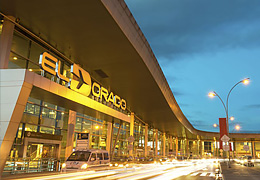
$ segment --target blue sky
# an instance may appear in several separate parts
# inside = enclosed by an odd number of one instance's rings
[[[260,0],[221,0],[217,1],[199,0],[125,0],[132,13],[151,46],[155,55],[159,62],[176,99],[182,110],[185,115],[195,128],[202,130],[219,131],[211,125],[218,122],[218,117],[225,117],[225,112],[220,100],[216,98],[211,99],[206,95],[211,91],[215,91],[225,100],[230,88],[239,81],[247,77],[251,79],[250,84],[246,86],[240,83],[232,92],[229,99],[229,114],[236,118],[230,125],[230,132],[236,132],[234,126],[238,123],[241,127],[240,132],[260,132],[260,96],[258,96],[260,87]]]

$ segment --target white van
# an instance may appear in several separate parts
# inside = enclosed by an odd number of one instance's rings
[[[104,150],[98,150],[93,149],[89,150],[77,150],[73,152],[72,153],[69,157],[66,162],[62,164],[62,171],[65,170],[85,170],[90,167],[101,166],[108,166],[110,161],[110,159],[108,151]]]

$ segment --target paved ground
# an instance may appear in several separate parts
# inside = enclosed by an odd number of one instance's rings
[[[88,179],[88,180],[92,179],[99,180],[110,180],[114,179],[127,180],[138,180],[136,179],[143,180],[147,179],[154,180],[170,180],[174,179],[181,180],[195,180],[199,179],[204,180],[213,180],[215,175],[214,172],[215,167],[212,160],[202,160],[197,162],[185,161],[172,163],[160,164],[147,164],[135,166],[127,168],[111,168],[104,170],[95,170],[83,171],[67,173],[59,173],[31,174],[12,175],[14,176],[4,177],[4,179],[35,180],[35,179],[48,180],[62,180],[66,179],[81,180]]]
[[[221,163],[222,172],[223,174],[224,180],[260,180],[260,164],[255,164],[255,167],[249,167],[237,164],[234,162],[231,163],[231,168],[228,167],[226,163]]]
[[[216,166],[215,166],[211,164],[207,165],[207,167],[200,170],[192,173],[188,175],[179,177],[180,178],[176,178],[176,180],[214,180],[215,178],[215,172]]]

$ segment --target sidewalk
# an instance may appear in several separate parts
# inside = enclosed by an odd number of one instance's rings
[[[231,162],[231,168],[229,168],[227,162],[221,162],[220,164],[221,166],[223,177],[224,180],[259,180],[260,178],[260,172],[258,167],[248,167],[237,164],[235,162]]]

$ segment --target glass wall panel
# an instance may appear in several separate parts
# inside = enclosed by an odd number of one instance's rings
[[[11,49],[12,53],[10,55],[8,67],[10,69],[26,68],[26,61],[27,60],[23,59],[28,57],[29,50],[29,46],[30,42],[28,39],[16,32],[14,32],[12,44]]]
[[[76,134],[77,133],[89,133],[90,135],[90,145],[89,143],[90,148],[97,149],[106,149],[107,124],[106,121],[101,120],[94,117],[89,116],[84,114],[78,113],[77,113],[75,129]],[[75,137],[74,148],[76,145],[76,139]]]
[[[235,142],[236,152],[237,156],[247,155],[251,155],[252,153],[252,151],[251,142]],[[244,148],[245,145],[248,145],[249,147],[249,151],[245,151]]]

